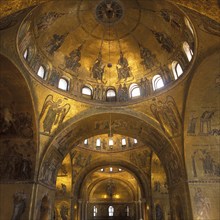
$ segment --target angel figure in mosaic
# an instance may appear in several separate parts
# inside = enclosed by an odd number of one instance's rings
[[[176,135],[180,134],[181,126],[181,118],[179,113],[175,102],[172,96],[167,96],[165,103],[159,100],[155,101],[155,103],[150,106],[151,110],[154,115],[156,119],[160,124],[163,131],[168,133],[171,136],[178,136]]]
[[[68,104],[62,105],[62,101],[63,100],[59,99],[56,101],[53,100],[53,96],[52,95],[48,95],[45,100],[40,114],[40,119],[43,119],[43,127],[44,133],[46,133],[50,134],[53,127],[54,126],[59,126],[63,121],[70,109],[70,104]]]

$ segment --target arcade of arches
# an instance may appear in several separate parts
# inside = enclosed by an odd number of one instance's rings
[[[0,103],[0,219],[9,220],[179,220],[220,220],[220,97],[220,40],[219,10],[217,2],[198,0],[194,2],[177,0],[57,0],[27,1],[13,0],[0,4]]]

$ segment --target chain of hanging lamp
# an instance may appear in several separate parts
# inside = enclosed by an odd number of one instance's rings
[[[108,51],[109,49],[108,58],[108,66],[107,64],[109,71],[109,85],[111,85],[111,69],[112,65],[111,58],[111,44],[110,27],[110,19],[109,17],[108,32]],[[109,184],[110,190],[111,190],[109,195],[112,202],[113,196],[113,188],[112,173],[113,169],[112,164],[112,154],[110,151],[110,164],[109,169],[110,179]],[[111,145],[113,140],[112,129],[112,118],[111,111],[110,109],[109,120],[109,146],[110,148],[114,147],[114,143],[113,141],[113,146]],[[112,100],[111,101],[111,96],[110,99],[110,104]]]

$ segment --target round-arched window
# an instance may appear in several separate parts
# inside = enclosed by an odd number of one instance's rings
[[[124,137],[122,140],[122,146],[126,146],[126,139]]]
[[[155,75],[152,80],[153,89],[154,91],[163,87],[164,87],[164,83],[162,77],[158,74],[159,75]]]
[[[192,50],[187,42],[184,42],[183,45],[183,49],[186,55],[189,62],[191,61],[193,55],[193,51]]]
[[[183,70],[181,66],[177,61],[173,61],[172,64],[172,69],[174,76],[175,80],[176,80],[183,74]]]
[[[186,25],[189,29],[194,36],[194,32],[192,27],[188,19],[185,17],[184,20]]]
[[[94,217],[97,216],[97,207],[95,205],[93,208],[93,215]]]
[[[112,89],[108,89],[110,90],[107,90],[106,96],[109,97],[116,97],[116,92]]]
[[[68,80],[63,78],[60,78],[58,85],[58,88],[62,90],[67,91],[68,89]]]
[[[109,216],[113,216],[114,214],[114,210],[113,206],[109,206],[108,210],[109,214]]]
[[[45,67],[44,66],[40,66],[38,70],[37,74],[40,78],[45,79],[45,74],[46,76],[45,71]]]
[[[140,96],[141,92],[140,93],[140,89],[138,85],[139,84],[133,83],[132,83],[129,88],[129,93],[131,98],[138,97]]]
[[[91,86],[84,86],[82,89],[82,93],[83,95],[92,96],[92,88],[89,87]]]
[[[26,61],[28,57],[28,49],[26,49],[23,54],[23,57]]]
[[[114,88],[109,88],[108,90],[107,88],[106,95],[106,101],[112,102],[110,101],[116,101],[116,93]]]
[[[96,141],[96,147],[100,147],[101,145],[101,139],[99,137]]]

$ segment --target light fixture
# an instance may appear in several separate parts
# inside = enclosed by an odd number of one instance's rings
[[[115,193],[115,185],[112,179],[112,174],[113,170],[112,163],[112,154],[110,151],[110,156],[109,173],[109,179],[107,187],[107,194],[111,200],[112,200]],[[109,36],[108,41],[109,50],[108,59],[108,64],[107,64],[109,76],[108,85],[111,86],[111,71],[112,67],[111,56],[111,48],[110,31],[110,24],[109,22],[108,29]],[[109,135],[108,133],[109,139],[109,145],[111,151],[113,148],[114,143],[113,139],[112,126],[112,116],[110,111],[109,116]],[[111,104],[112,98],[113,97],[109,97],[109,100]]]
[[[119,193],[118,195],[117,193],[115,196],[116,199],[119,199],[120,197]]]

